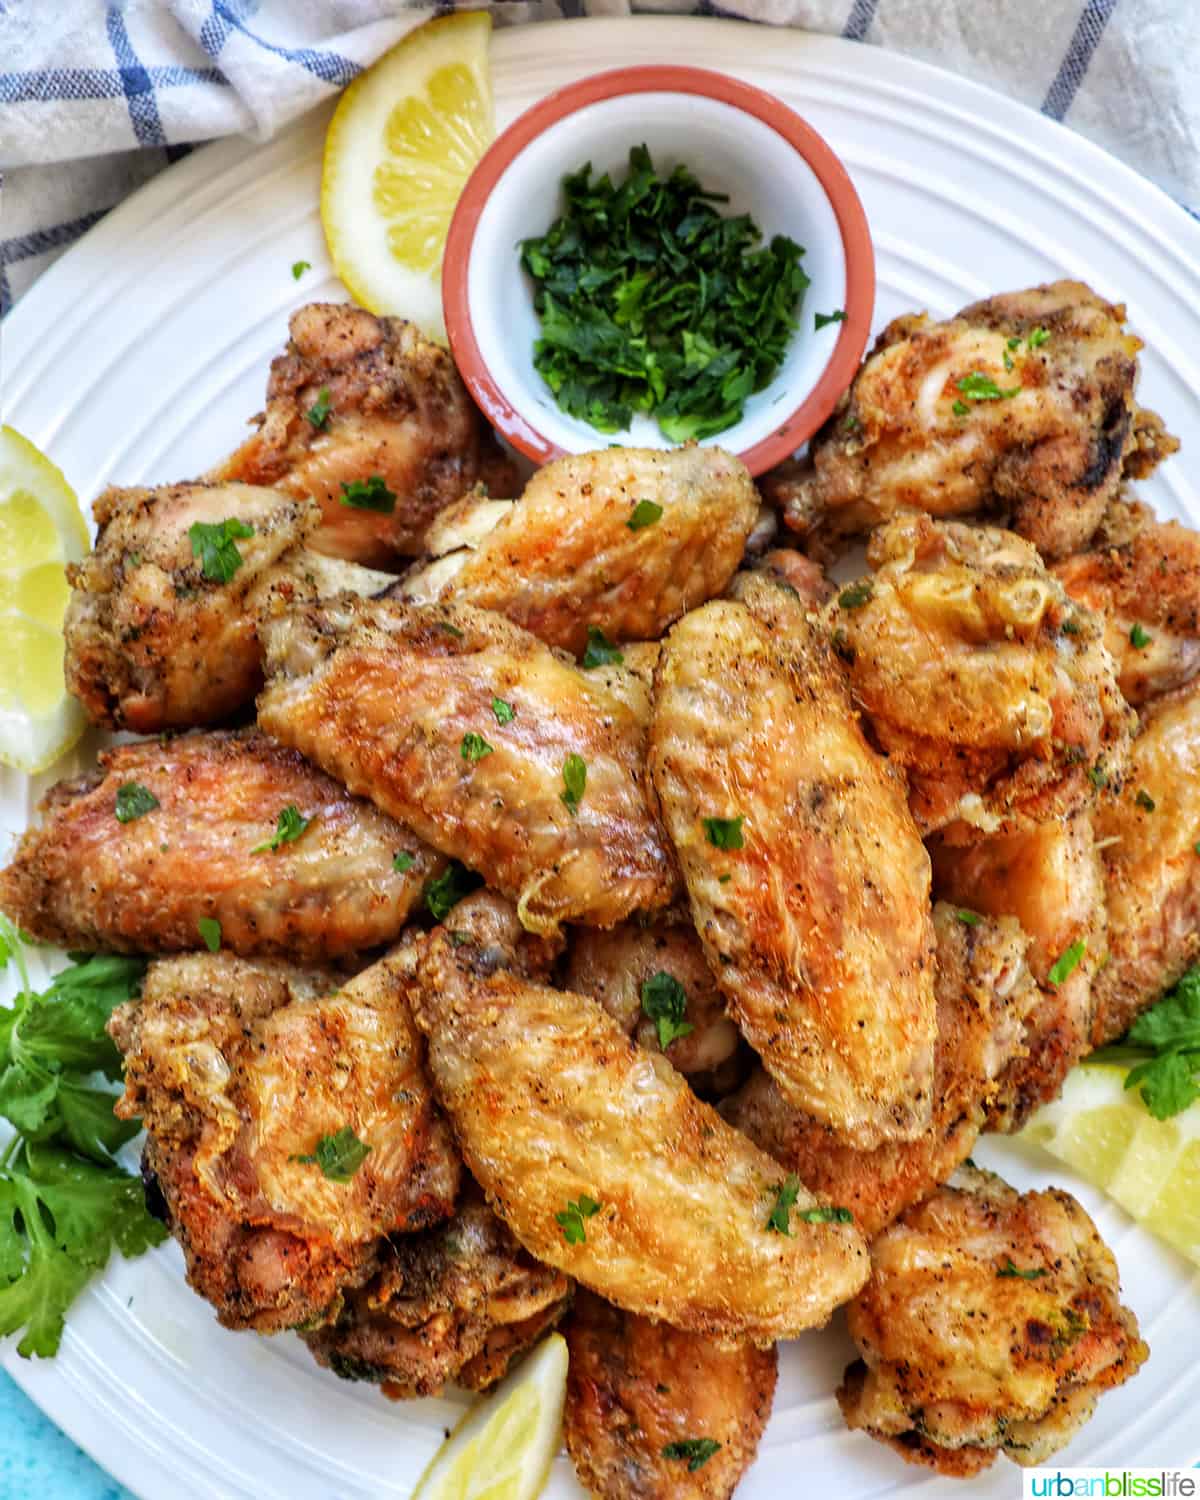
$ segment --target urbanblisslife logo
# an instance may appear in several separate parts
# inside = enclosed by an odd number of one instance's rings
[[[1084,1468],[1072,1469],[1043,1468],[1027,1468],[1023,1473],[1023,1500],[1078,1500],[1082,1497],[1102,1500],[1195,1500],[1200,1494],[1200,1470],[1143,1468],[1115,1469]]]

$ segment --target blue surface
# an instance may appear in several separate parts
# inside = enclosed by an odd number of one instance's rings
[[[135,1498],[101,1469],[43,1415],[4,1371],[0,1371],[0,1500],[131,1500]]]

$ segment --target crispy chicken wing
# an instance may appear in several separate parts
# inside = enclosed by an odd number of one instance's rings
[[[412,992],[413,1014],[429,1042],[429,1068],[469,1168],[525,1249],[628,1310],[701,1334],[766,1343],[825,1322],[833,1308],[860,1287],[866,1272],[864,1243],[852,1224],[808,1222],[803,1215],[816,1201],[801,1187],[787,1236],[767,1227],[782,1184],[781,1169],[696,1097],[666,1059],[633,1046],[615,1022],[596,1002],[496,969],[494,957],[469,942],[456,947],[438,930],[427,945]]]
[[[776,1160],[797,1174],[812,1190],[853,1211],[855,1223],[869,1242],[907,1207],[925,1197],[970,1154],[1007,1069],[1023,1054],[1023,1023],[1038,994],[1025,962],[1029,941],[1014,919],[963,921],[956,909],[941,903],[933,909],[938,952],[936,986],[938,1025],[931,1124],[921,1136],[908,1142],[888,1142],[866,1152],[840,1142],[833,1131],[790,1105],[765,1069],[757,1069],[743,1087],[720,1106],[722,1115]]]
[[[742,462],[719,448],[692,446],[669,451],[617,447],[564,457],[545,466],[532,477],[519,500],[505,508],[488,501],[467,501],[451,525],[438,526],[437,561],[405,581],[404,596],[427,602],[449,597],[499,612],[551,645],[582,654],[592,625],[615,641],[656,639],[681,614],[722,592],[740,561],[760,506],[756,489]]]
[[[1100,1393],[1131,1378],[1148,1355],[1133,1312],[1120,1303],[1117,1264],[1081,1205],[1059,1189],[1020,1195],[995,1175],[963,1167],[953,1181],[886,1231],[872,1246],[872,1279],[847,1310],[847,1324],[863,1358],[848,1368],[838,1399],[848,1425],[891,1445],[907,1460],[962,1478],[989,1466],[1000,1451],[1021,1465],[1039,1465],[1059,1450],[1091,1416]]]
[[[945,323],[907,314],[887,326],[841,405],[812,443],[810,461],[786,465],[763,483],[764,493],[782,507],[788,525],[816,541],[867,532],[904,508],[946,517],[978,512],[1002,514],[1049,558],[1064,557],[1087,543],[1125,471],[1143,475],[1178,445],[1154,414],[1139,410],[1134,398],[1141,341],[1124,329],[1125,308],[1105,302],[1082,283],[1062,281],[973,303]]]
[[[288,349],[272,363],[265,410],[256,433],[216,469],[212,477],[272,486],[291,496],[320,502],[322,521],[313,545],[322,553],[384,567],[422,551],[425,532],[438,511],[483,479],[499,494],[514,493],[517,470],[503,455],[468,394],[447,351],[423,338],[415,326],[399,318],[379,317],[353,306],[314,303],[297,310],[290,319]],[[359,508],[344,502],[344,486],[378,476],[394,497],[391,509]]]
[[[622,698],[499,615],[465,606],[418,606],[345,600],[326,606],[305,607],[263,626],[270,683],[259,701],[260,724],[350,787],[419,831],[432,845],[481,872],[489,884],[517,900],[526,926],[549,930],[565,919],[608,926],[635,910],[667,904],[678,884],[675,866],[647,800],[644,778],[644,724]]]
[[[1154,702],[1144,711],[1142,732],[1133,745],[1128,772],[1119,793],[1102,801],[1095,816],[1096,837],[1103,858],[1108,917],[1108,960],[1095,980],[1096,1011],[1092,1035],[1096,1046],[1117,1037],[1200,957],[1200,861],[1196,851],[1200,836],[1200,681],[1194,683]]]
[[[396,959],[384,959],[344,985],[276,962],[250,962],[223,954],[161,960],[151,965],[141,998],[114,1011],[109,1030],[125,1058],[126,1090],[115,1111],[122,1118],[142,1117],[148,1133],[146,1158],[164,1196],[172,1231],[183,1246],[190,1285],[214,1304],[223,1325],[272,1332],[323,1314],[341,1288],[362,1283],[375,1267],[380,1237],[390,1231],[422,1229],[450,1215],[459,1186],[460,1164],[421,1065],[422,1046],[405,1002],[405,977]],[[344,1131],[369,1149],[359,1162],[320,1155]]]
[[[787,586],[806,610],[815,611],[826,605],[836,591],[821,565],[794,548],[775,548],[766,552],[749,567],[739,571],[731,581],[726,597],[753,604],[759,585],[759,580],[764,577]]]
[[[931,848],[936,893],[970,912],[1015,917],[1031,940],[1027,962],[1040,992],[1026,1020],[1023,1052],[1005,1068],[989,1108],[988,1129],[1010,1131],[1019,1129],[1035,1107],[1056,1097],[1068,1072],[1090,1047],[1094,1004],[1093,982],[1106,950],[1103,869],[1095,844],[1091,814],[1081,812],[1065,820],[1038,825],[1017,833],[987,836],[964,848],[933,841]],[[1056,965],[1072,964],[1073,968],[1056,982],[1050,976]]]
[[[479,1190],[470,1184],[453,1218],[419,1234],[393,1237],[379,1249],[380,1270],[364,1287],[348,1292],[334,1321],[302,1335],[318,1362],[343,1378],[373,1380],[393,1399],[437,1394],[449,1380],[479,1390],[501,1378],[509,1362],[561,1316],[569,1295],[568,1278],[529,1257],[486,1204]]]
[[[724,1345],[621,1310],[583,1290],[577,1296],[565,1330],[570,1355],[563,1433],[580,1482],[599,1500],[728,1500],[753,1459],[771,1410],[777,1375],[776,1349],[760,1349],[751,1344]]]
[[[1120,770],[1134,719],[1120,694],[1099,619],[1069,599],[1058,582],[1045,572],[1034,549],[1010,533],[910,515],[892,521],[874,535],[868,551],[874,575],[843,590],[828,611],[836,649],[847,666],[854,695],[884,751],[909,774],[911,808],[923,833],[957,822],[965,837],[1065,815],[1095,799],[1095,776]]]
[[[715,602],[689,614],[672,629],[659,664],[648,760],[662,813],[683,869],[695,924],[731,1014],[790,1100],[860,1147],[917,1136],[929,1122],[935,1027],[929,863],[896,778],[864,740],[825,639],[788,592],[764,580],[758,617],[738,602]]]
[[[167,740],[124,744],[101,755],[99,770],[55,786],[44,801],[42,825],[25,833],[9,866],[0,873],[0,906],[25,932],[66,948],[141,953],[203,948],[198,922],[205,918],[219,921],[223,946],[241,954],[277,954],[305,961],[333,959],[394,940],[421,896],[424,882],[438,875],[447,863],[411,832],[257,731],[208,731]],[[122,821],[122,789],[141,787],[156,800],[149,810]],[[288,807],[308,824],[296,838],[268,847]]]

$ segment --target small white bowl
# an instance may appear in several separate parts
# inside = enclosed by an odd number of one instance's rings
[[[631,148],[645,143],[660,175],[685,164],[708,190],[730,195],[722,214],[748,213],[763,232],[764,243],[782,233],[806,248],[801,265],[811,281],[787,355],[769,386],[748,398],[742,420],[709,440],[737,453],[755,475],[773,466],[806,441],[830,413],[859,365],[870,328],[874,298],[874,260],[867,220],[848,175],[824,140],[779,100],[745,83],[707,70],[654,65],[593,76],[547,97],[519,118],[485,153],[463,192],[451,224],[443,266],[443,300],[447,333],[457,365],[484,414],[516,448],[537,462],[614,444],[670,448],[653,418],[640,413],[623,433],[603,433],[560,409],[532,361],[539,330],[531,280],[520,265],[520,241],[542,235],[562,210],[561,180],[589,161],[595,173],[623,180]],[[815,331],[813,314],[840,311],[846,318]]]

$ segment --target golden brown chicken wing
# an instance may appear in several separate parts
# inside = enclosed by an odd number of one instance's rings
[[[864,740],[823,634],[786,591],[763,580],[759,618],[739,602],[715,602],[691,613],[672,628],[657,673],[649,762],[662,813],[683,870],[695,924],[731,1014],[788,1099],[861,1148],[920,1134],[929,1121],[935,1028],[929,862],[905,803],[902,785]]]
[[[1200,957],[1200,711],[1200,682],[1195,682],[1154,702],[1144,711],[1142,732],[1134,743],[1127,774],[1118,794],[1101,801],[1095,817],[1096,838],[1103,859],[1108,918],[1108,960],[1095,979],[1094,1043],[1098,1045],[1117,1037]]]
[[[852,1223],[810,1221],[827,1217],[804,1187],[793,1183],[794,1210],[780,1200],[783,1170],[696,1098],[678,1073],[660,1056],[634,1047],[599,1004],[496,968],[495,957],[467,942],[455,947],[439,929],[428,943],[411,993],[414,1016],[429,1042],[429,1068],[470,1170],[524,1249],[627,1309],[697,1333],[767,1343],[826,1321],[832,1309],[862,1284],[867,1253]]]
[[[119,746],[101,755],[99,770],[54,786],[43,804],[43,823],[25,833],[9,866],[0,873],[0,909],[39,940],[77,949],[143,953],[201,949],[201,920],[217,921],[223,946],[241,954],[275,954],[305,961],[337,958],[396,939],[427,882],[441,873],[447,862],[408,830],[258,731],[212,731]]]
[[[438,526],[437,561],[404,581],[404,596],[424,602],[450,598],[499,612],[550,645],[582,654],[591,626],[613,641],[656,639],[680,615],[722,591],[738,565],[758,512],[760,499],[742,462],[719,448],[692,446],[670,451],[614,447],[562,458],[545,466],[532,477],[519,500],[505,508],[488,501],[467,501],[451,525]]]
[[[939,903],[933,911],[938,953],[936,986],[938,1025],[931,1125],[913,1141],[887,1142],[867,1152],[842,1143],[833,1131],[790,1105],[765,1069],[757,1069],[743,1087],[720,1105],[722,1116],[814,1190],[852,1211],[856,1224],[869,1242],[907,1207],[925,1197],[970,1154],[1008,1069],[1024,1054],[1023,1036],[1028,1014],[1039,996],[1025,963],[1029,940],[1012,918],[995,921]]]
[[[170,1224],[185,1253],[189,1283],[212,1302],[223,1325],[271,1332],[322,1316],[341,1288],[361,1284],[375,1267],[382,1234],[424,1228],[450,1215],[459,1186],[460,1164],[421,1065],[421,1043],[407,1011],[402,965],[387,957],[345,984],[266,960],[254,963],[221,954],[160,960],[150,966],[142,996],[115,1011],[109,1029],[125,1059],[125,1092],[114,1111],[123,1118],[143,1118],[148,1134],[146,1159],[165,1199]]]
[[[485,1203],[481,1192],[470,1183],[452,1219],[419,1234],[392,1237],[379,1248],[380,1271],[363,1287],[347,1293],[334,1321],[302,1335],[318,1362],[341,1377],[381,1382],[384,1394],[396,1399],[437,1394],[449,1380],[479,1390],[502,1377],[509,1362],[561,1316],[569,1296],[568,1278],[529,1257]]]
[[[777,1351],[748,1344],[724,1345],[618,1309],[587,1291],[579,1291],[565,1329],[570,1354],[563,1434],[581,1484],[601,1500],[728,1500],[753,1459],[771,1410],[777,1375]]]
[[[635,910],[665,906],[676,888],[677,873],[643,789],[644,725],[625,701],[519,628],[492,613],[463,606],[420,606],[348,600],[300,609],[263,625],[270,683],[258,702],[261,725],[356,791],[418,830],[433,846],[475,868],[493,886],[517,901],[526,926],[549,930],[565,919],[608,926]]]
[[[1142,475],[1177,446],[1154,414],[1140,411],[1134,399],[1141,341],[1124,329],[1125,307],[1107,303],[1080,282],[1062,281],[973,303],[947,322],[934,322],[924,314],[899,317],[884,330],[841,405],[812,443],[810,461],[786,465],[762,484],[767,497],[782,506],[789,526],[817,542],[865,532],[906,508],[946,517],[979,512],[1002,515],[1049,558],[1062,557],[1086,545],[1122,480],[1125,465]]]
[[[911,808],[923,833],[957,822],[964,837],[1067,815],[1095,799],[1097,775],[1114,776],[1123,762],[1134,720],[1117,686],[1100,619],[1072,601],[1042,566],[1034,549],[1010,533],[909,515],[890,522],[873,535],[868,552],[875,574],[842,590],[828,611],[836,650],[847,666],[854,695],[885,752],[909,774]]]
[[[954,1182],[908,1213],[872,1244],[872,1279],[847,1310],[847,1324],[863,1359],[850,1367],[837,1397],[847,1424],[891,1445],[907,1460],[962,1477],[986,1468],[1000,1451],[1020,1465],[1038,1465],[1059,1450],[1091,1416],[1100,1393],[1131,1378],[1148,1355],[1132,1311],[1120,1303],[1117,1264],[1083,1208],[1067,1193],[1055,1190],[1019,1194],[993,1174],[962,1167]]]
[[[257,432],[216,469],[211,477],[273,486],[290,496],[320,502],[322,522],[313,544],[321,552],[382,568],[422,551],[425,532],[437,512],[482,479],[501,495],[515,492],[516,469],[502,454],[469,396],[447,351],[423,338],[415,326],[399,318],[379,318],[358,307],[314,303],[297,310],[289,321],[289,347],[272,364],[265,407]],[[378,477],[381,484],[362,504],[346,494],[347,487]]]

